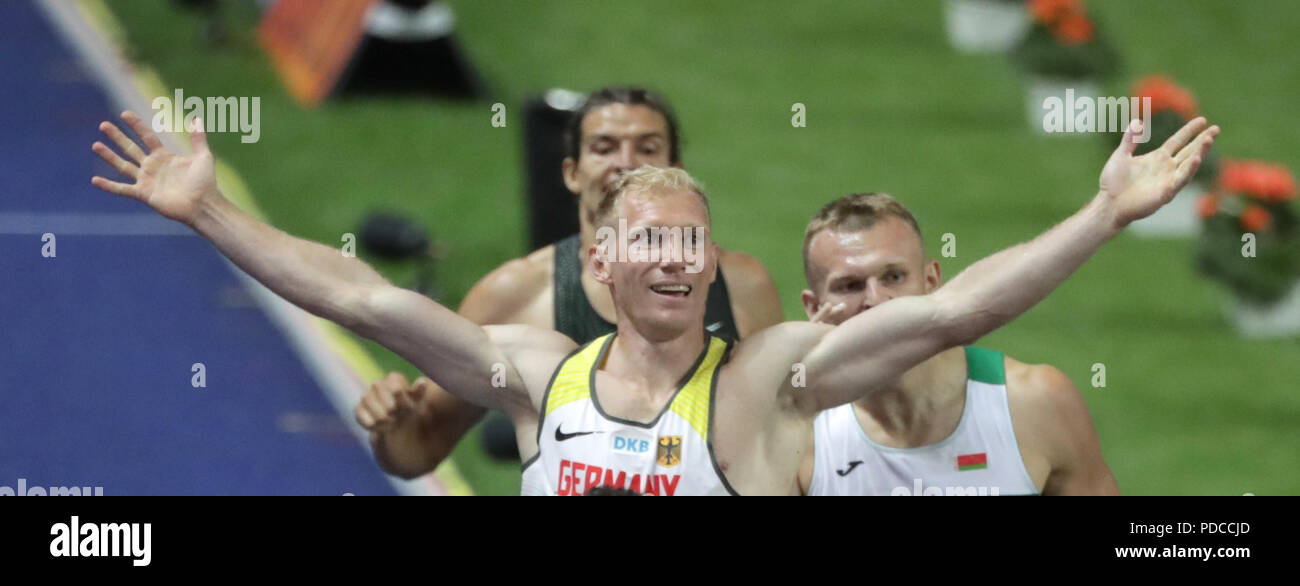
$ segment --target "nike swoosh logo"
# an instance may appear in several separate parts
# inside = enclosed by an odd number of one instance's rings
[[[562,423],[559,427],[558,425],[555,432],[555,440],[558,442],[562,442],[577,437],[596,433],[595,431],[591,431],[568,433],[562,433]]]
[[[863,463],[863,461],[853,461],[849,463],[847,468],[843,470],[836,470],[836,472],[840,477],[844,477],[851,473],[855,468]]]
[[[720,321],[706,326],[706,330],[710,332],[714,332],[722,328],[723,322]]]

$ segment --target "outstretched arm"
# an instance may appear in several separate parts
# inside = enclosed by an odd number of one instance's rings
[[[163,216],[189,225],[235,264],[280,296],[312,313],[338,323],[393,350],[465,400],[511,411],[532,407],[522,382],[501,350],[489,338],[483,328],[415,292],[393,286],[361,260],[343,256],[339,250],[294,237],[250,217],[228,201],[217,188],[212,157],[199,119],[189,131],[193,152],[185,157],[170,152],[138,116],[128,111],[122,117],[141,138],[147,152],[112,124],[104,121],[99,128],[122,149],[125,159],[97,141],[91,149],[134,183],[121,183],[94,176],[91,183],[102,190],[142,201]],[[507,365],[506,390],[489,385],[496,364]]]
[[[898,298],[855,316],[831,331],[807,354],[808,392],[794,392],[794,403],[804,415],[854,400],[877,389],[941,350],[969,343],[1003,325],[1035,305],[1076,271],[1097,249],[1133,221],[1148,216],[1169,201],[1189,181],[1220,130],[1199,117],[1182,128],[1159,149],[1135,158],[1133,154],[1142,125],[1135,120],[1101,172],[1099,193],[1079,212],[1031,241],[1013,247],[976,262],[943,287],[928,295]]]

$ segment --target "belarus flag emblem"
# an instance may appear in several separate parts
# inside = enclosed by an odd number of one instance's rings
[[[987,458],[986,453],[977,453],[975,454],[960,455],[956,457],[957,465],[958,471],[967,471],[983,469],[987,469]]]

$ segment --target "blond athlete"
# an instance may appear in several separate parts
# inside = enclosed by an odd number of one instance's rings
[[[594,215],[608,188],[624,173],[641,166],[682,167],[678,121],[669,103],[655,92],[635,87],[607,87],[594,92],[572,118],[565,132],[568,153],[561,170],[567,188],[578,197],[580,233],[496,268],[471,289],[459,307],[461,315],[482,325],[520,324],[558,331],[581,344],[613,331],[616,313],[609,289],[595,279],[586,256],[595,238]],[[396,371],[373,383],[355,408],[357,420],[369,431],[376,459],[388,473],[411,479],[433,470],[487,410],[454,396],[422,377],[412,383]],[[719,250],[719,278],[708,292],[704,318],[709,332],[732,339],[741,338],[782,321],[779,296],[765,268],[755,258],[740,252]],[[517,441],[534,441],[516,434]]]

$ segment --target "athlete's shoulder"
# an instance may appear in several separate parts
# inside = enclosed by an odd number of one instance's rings
[[[745,253],[727,250],[719,250],[719,263],[726,280],[733,312],[736,317],[738,330],[742,338],[781,321],[782,314],[779,294],[773,280],[764,265],[756,258]]]
[[[578,344],[562,333],[552,330],[524,324],[483,325],[492,341],[508,353],[517,350],[533,350],[556,354],[566,354],[577,348]]]
[[[503,325],[488,325],[483,327],[494,345],[501,351],[521,377],[530,403],[517,405],[521,410],[511,411],[512,416],[525,414],[539,406],[548,381],[560,363],[579,346],[566,336],[556,331],[523,324],[507,324]]]
[[[1059,369],[1049,364],[1027,364],[1006,356],[1004,361],[1007,387],[1009,398],[1039,409],[1049,408],[1054,409],[1069,408],[1077,402],[1082,403],[1081,395],[1071,379]]]
[[[729,283],[734,280],[742,281],[751,280],[766,279],[770,281],[770,277],[764,265],[756,258],[749,254],[733,250],[728,250],[719,248],[719,264],[726,273]],[[732,278],[733,273],[736,279]]]
[[[460,312],[480,323],[508,323],[521,321],[522,315],[540,299],[553,294],[554,245],[550,245],[523,257],[510,260],[493,270],[472,287],[463,300]]]
[[[1068,450],[1075,437],[1094,434],[1090,415],[1082,394],[1068,376],[1059,369],[1049,364],[1026,364],[1009,357],[1005,359],[1007,398],[1018,435],[1025,434],[1032,436],[1021,440],[1029,445],[1040,446],[1049,450],[1057,457]]]
[[[1043,494],[1118,494],[1118,486],[1102,455],[1092,417],[1081,393],[1067,375],[1051,365],[1029,365],[1007,358],[1007,394],[1014,428],[1022,449],[1029,449],[1048,462],[1049,473],[1042,488]]]

